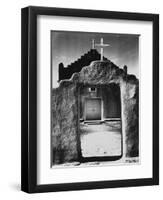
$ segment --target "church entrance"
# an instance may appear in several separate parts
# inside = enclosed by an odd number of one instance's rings
[[[86,122],[88,119],[88,121],[93,120],[101,120],[101,98],[86,98],[85,101],[85,118]]]

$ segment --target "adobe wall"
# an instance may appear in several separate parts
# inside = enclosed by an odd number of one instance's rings
[[[80,84],[101,85],[108,85],[112,83],[118,84],[120,88],[121,98],[121,109],[122,127],[123,149],[123,153],[124,157],[133,157],[138,156],[139,133],[138,130],[138,118],[139,84],[138,79],[133,75],[128,75],[121,69],[109,61],[94,61],[89,66],[85,67],[78,73],[74,73],[70,80],[61,81],[60,86],[52,91],[52,144],[53,164],[58,164],[68,162],[78,161],[80,156],[79,149],[80,148],[78,136],[78,130],[79,118],[78,105],[79,101],[78,92],[79,92],[78,88]]]

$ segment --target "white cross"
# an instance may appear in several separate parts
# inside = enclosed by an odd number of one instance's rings
[[[104,44],[103,42],[103,38],[101,38],[101,40],[100,44],[96,44],[93,38],[92,43],[92,47],[94,50],[95,46],[102,48],[101,49],[101,61],[103,61],[103,48],[106,47],[111,46],[108,44]]]
[[[95,41],[96,40],[92,39],[92,49],[95,49]]]

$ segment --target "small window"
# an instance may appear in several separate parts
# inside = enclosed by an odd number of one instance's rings
[[[96,88],[95,87],[91,87],[90,89],[89,87],[89,92],[96,92]]]

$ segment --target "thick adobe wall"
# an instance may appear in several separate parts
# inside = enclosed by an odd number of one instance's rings
[[[58,164],[68,162],[79,161],[80,157],[80,148],[79,133],[78,129],[79,125],[79,89],[80,85],[104,85],[106,86],[112,83],[116,84],[120,87],[121,103],[122,136],[123,140],[123,157],[136,157],[139,153],[138,149],[139,143],[139,107],[138,109],[139,101],[139,82],[137,78],[133,75],[127,75],[125,71],[121,69],[109,61],[93,61],[89,66],[85,67],[78,73],[74,73],[70,79],[61,81],[59,87],[52,90],[52,150],[53,164]]]

